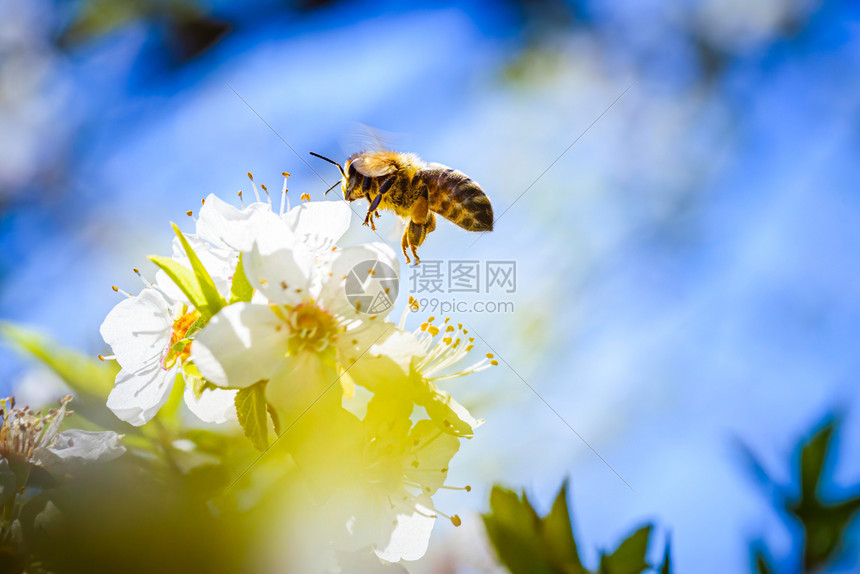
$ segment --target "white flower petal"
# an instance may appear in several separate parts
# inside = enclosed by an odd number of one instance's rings
[[[53,466],[59,464],[68,464],[109,461],[119,457],[126,452],[126,448],[122,445],[120,435],[112,431],[101,432],[72,429],[59,433],[53,443],[39,453],[40,464],[47,466]]]
[[[269,213],[273,215],[267,203],[256,202],[241,210],[236,207],[225,202],[213,194],[209,194],[200,210],[197,222],[197,235],[202,239],[209,242],[218,247],[227,248],[238,252],[249,249],[254,240],[255,227],[254,223],[261,214]]]
[[[318,354],[308,351],[301,351],[296,355],[288,356],[283,359],[277,372],[272,374],[270,381],[266,388],[266,395],[270,402],[289,413],[296,409],[301,412],[319,400],[324,393],[334,384],[340,380],[335,368],[321,359]]]
[[[190,411],[204,422],[220,424],[238,420],[234,401],[238,390],[220,389],[205,389],[199,398],[197,398],[191,385],[187,384],[183,396]]]
[[[292,249],[283,249],[268,253],[261,251],[259,246],[256,242],[251,250],[247,252],[243,260],[244,269],[250,283],[271,302],[284,305],[296,305],[309,293],[310,280],[315,264],[313,255],[306,249],[299,245]]]
[[[329,311],[348,317],[357,316],[355,302],[364,302],[358,310],[365,314],[370,313],[385,318],[393,306],[399,280],[399,263],[393,251],[387,246],[381,243],[372,243],[337,250],[328,257],[323,267],[324,282],[320,295],[321,304]]]
[[[401,508],[397,515],[395,528],[387,545],[382,549],[374,550],[380,558],[389,562],[397,562],[401,560],[418,560],[425,554],[429,543],[429,539],[435,522],[435,513],[432,509],[432,503],[427,495],[418,496],[419,501],[412,513],[403,513]]]
[[[355,551],[372,545],[383,546],[387,545],[394,527],[395,517],[387,498],[381,497],[359,485],[354,485],[340,489],[328,499],[321,509],[318,524],[324,527],[326,537],[331,538],[338,549],[344,551]]]
[[[205,379],[218,386],[242,388],[271,377],[279,368],[287,349],[287,328],[268,306],[245,303],[237,303],[223,307],[197,335],[191,347],[191,359]]]
[[[402,331],[393,324],[377,320],[372,323],[368,322],[361,327],[358,335],[353,335],[348,331],[338,338],[338,345],[344,364],[350,365],[348,373],[355,383],[375,392],[386,390],[397,393],[410,393],[412,388],[404,385],[404,378],[410,376],[412,358],[421,354],[423,348],[413,333]],[[353,356],[358,358],[354,364],[349,361]]]
[[[135,426],[139,426],[149,421],[166,401],[172,389],[179,368],[179,364],[167,370],[162,367],[160,359],[157,357],[146,364],[140,365],[134,369],[123,368],[117,376],[115,386],[107,398],[107,406],[118,418]]]
[[[172,331],[173,321],[170,307],[164,296],[153,289],[146,288],[137,296],[124,299],[111,310],[100,328],[100,332],[104,340],[112,349],[120,365],[124,368],[133,370],[142,365],[151,361],[153,357],[160,357],[169,342]]]
[[[298,241],[302,242],[313,251],[321,252],[330,250],[348,229],[352,213],[348,205],[343,201],[330,202],[317,202],[303,203],[292,209],[283,216]]]

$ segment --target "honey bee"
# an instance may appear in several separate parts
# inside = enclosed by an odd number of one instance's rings
[[[407,222],[401,242],[402,251],[407,263],[411,262],[407,249],[411,250],[416,266],[421,261],[415,249],[422,245],[427,235],[436,228],[436,213],[466,230],[479,232],[492,231],[494,219],[490,200],[476,182],[461,172],[439,163],[425,163],[415,154],[381,150],[355,153],[348,158],[343,166],[330,159],[315,153],[310,154],[337,166],[342,176],[340,183],[345,199],[350,202],[364,198],[368,200],[369,206],[363,225],[369,225],[375,230],[374,218],[380,217],[379,210],[391,210]],[[326,193],[335,187],[336,182]]]

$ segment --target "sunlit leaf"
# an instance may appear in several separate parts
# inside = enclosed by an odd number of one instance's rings
[[[87,428],[91,430],[108,429],[123,434],[138,434],[141,430],[118,419],[106,406],[106,399],[112,388],[119,368],[115,363],[101,361],[70,350],[65,348],[52,339],[33,330],[9,323],[0,323],[0,335],[15,348],[27,356],[37,359],[59,376],[72,391],[76,397],[73,406],[75,418],[70,420],[74,426]],[[90,421],[95,426],[87,425],[83,419]],[[35,408],[43,405],[27,405]]]
[[[253,296],[254,290],[247,278],[244,269],[242,255],[240,254],[238,263],[232,279],[230,297],[230,303],[239,302],[250,302]]]
[[[208,319],[215,315],[226,303],[215,285],[214,281],[188,242],[179,228],[174,224],[172,224],[174,231],[179,239],[188,258],[195,276],[197,280],[201,294],[205,300],[204,308],[197,307],[197,310]]]
[[[165,272],[169,277],[185,295],[194,307],[199,310],[206,305],[206,300],[199,285],[196,277],[193,272],[173,259],[166,257],[153,255],[148,258]]]
[[[238,420],[246,435],[257,449],[263,451],[268,447],[267,406],[265,395],[266,382],[262,381],[238,391],[235,398]]]
[[[106,399],[113,386],[118,369],[112,364],[100,361],[63,348],[52,339],[28,328],[3,322],[0,326],[0,334],[17,349],[42,362],[59,376],[74,391]]]

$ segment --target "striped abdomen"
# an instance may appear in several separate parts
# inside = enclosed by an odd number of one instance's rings
[[[468,231],[493,231],[493,211],[489,199],[477,183],[462,172],[436,164],[417,172],[413,181],[413,186],[420,182],[427,185],[430,209]]]

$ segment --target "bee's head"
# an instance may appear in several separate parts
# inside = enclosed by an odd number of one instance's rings
[[[335,161],[314,152],[308,152],[313,156],[317,157],[334,165],[337,167],[342,176],[341,181],[335,183],[324,192],[325,195],[340,183],[345,198],[348,199],[347,185],[350,179],[347,175],[348,172]],[[355,168],[351,165],[350,161],[347,161],[346,166],[347,170],[352,169],[352,172],[355,172]]]
[[[364,193],[358,183],[360,178],[357,177],[357,170],[353,164],[352,160],[348,160],[345,165],[345,174],[341,184],[341,188],[345,199],[349,201],[353,201],[364,197]]]

